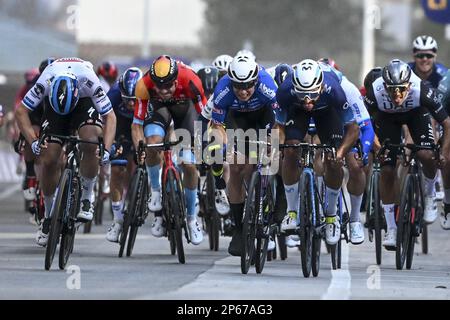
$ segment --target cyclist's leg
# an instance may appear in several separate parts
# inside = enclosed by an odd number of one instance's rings
[[[395,204],[397,201],[399,192],[398,188],[396,167],[398,150],[387,151],[387,154],[381,163],[381,167],[379,187],[379,191],[387,227],[387,231],[384,237],[383,246],[396,247],[396,241],[397,227],[395,217]],[[382,145],[388,138],[392,144],[397,144],[401,142],[401,135],[403,119],[402,115],[396,114],[387,114],[380,112],[376,122],[377,134]]]
[[[286,198],[287,206],[286,214],[281,225],[281,229],[282,231],[295,229],[297,225],[297,220],[299,197],[298,185],[300,174],[300,169],[298,163],[298,149],[294,148],[284,148],[283,170],[282,175]],[[301,110],[291,110],[287,118],[287,124],[285,131],[286,139],[286,144],[296,144],[302,141],[305,137],[310,119],[310,116],[305,112]]]
[[[437,217],[437,206],[435,200],[436,193],[435,192],[435,184],[437,176],[437,161],[433,159],[434,153],[430,150],[422,150],[417,153],[417,157],[422,164],[424,188],[424,197],[425,205],[424,218],[425,222],[430,223],[434,222]],[[434,135],[430,116],[425,108],[419,108],[412,111],[407,124],[413,140],[415,144],[426,146],[431,146],[434,142]]]
[[[351,206],[350,223],[350,241],[354,244],[361,244],[364,240],[364,233],[360,219],[360,210],[364,191],[366,183],[366,176],[363,169],[360,165],[355,158],[355,152],[349,152],[346,157],[346,162],[349,173],[349,179],[347,185],[347,189],[349,193],[350,197]]]
[[[94,192],[93,192],[96,182],[99,170],[99,160],[97,154],[98,145],[81,143],[79,146],[81,152],[80,171],[80,179],[82,192],[80,199],[81,203],[80,210],[77,216],[80,220],[88,221],[92,220],[94,209],[93,204]],[[98,137],[102,136],[103,132],[102,125],[102,121],[99,114],[96,110],[90,98],[83,98],[79,100],[76,108],[70,116],[72,129],[76,129],[81,140],[89,141],[94,143],[98,142]]]

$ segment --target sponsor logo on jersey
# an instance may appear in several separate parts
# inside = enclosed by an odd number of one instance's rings
[[[94,84],[91,80],[87,80],[86,85],[87,87],[91,89],[92,88]]]
[[[100,99],[104,97],[105,96],[106,96],[104,89],[101,86],[97,88],[94,92],[94,96],[96,99]]]
[[[214,104],[219,104],[222,99],[223,99],[225,95],[229,93],[230,91],[229,87],[225,87],[217,96],[215,100],[214,99]]]
[[[324,91],[328,94],[330,94],[332,89],[332,87],[330,85],[326,84],[324,84]]]
[[[223,110],[218,108],[213,108],[213,113],[220,114],[222,114],[220,115],[224,114]]]
[[[266,96],[270,98],[274,98],[275,96],[275,90],[271,89],[268,87],[263,83],[261,83],[259,87],[260,92],[261,92]]]

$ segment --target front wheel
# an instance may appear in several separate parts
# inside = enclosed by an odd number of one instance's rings
[[[411,246],[411,239],[414,243],[414,237],[412,237],[411,222],[410,222],[412,213],[415,209],[414,200],[414,181],[412,175],[408,174],[404,182],[402,190],[397,223],[396,255],[396,268],[399,270],[403,269],[404,264],[406,259],[406,256],[409,255]],[[412,263],[412,255],[410,259]]]

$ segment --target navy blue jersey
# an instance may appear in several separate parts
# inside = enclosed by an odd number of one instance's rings
[[[448,70],[445,66],[439,63],[435,63],[433,67],[433,70],[429,77],[425,80],[429,82],[434,89],[438,88],[440,82],[445,75]],[[416,73],[415,64],[414,62],[409,62],[408,64],[412,70]]]
[[[223,124],[229,110],[233,110],[239,112],[249,112],[258,110],[265,107],[270,107],[275,114],[280,110],[276,98],[276,94],[277,86],[272,78],[264,69],[260,69],[259,72],[255,92],[248,101],[240,101],[234,93],[231,81],[228,75],[223,76],[218,83],[214,91],[212,121],[218,124]]]
[[[354,115],[352,110],[349,106],[347,102],[346,96],[340,84],[339,79],[335,73],[331,71],[324,71],[323,90],[319,98],[316,102],[312,111],[328,108],[336,108],[341,116],[343,123],[347,124],[355,121]],[[302,108],[301,102],[297,97],[295,93],[293,84],[292,77],[288,77],[281,85],[278,89],[276,95],[281,111],[276,114],[276,121],[281,124],[285,124],[289,108]]]
[[[120,91],[118,82],[116,82],[110,89],[107,94],[110,100],[115,113],[126,118],[131,118],[132,120],[134,113],[134,109],[129,109],[122,99],[121,93]]]

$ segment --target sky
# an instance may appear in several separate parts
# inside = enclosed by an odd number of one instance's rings
[[[143,39],[144,18],[143,18],[144,0],[79,0],[77,38],[79,42],[104,42],[117,43],[140,44]],[[150,4],[150,15],[149,29],[150,43],[188,45],[199,45],[199,32],[204,22],[203,14],[205,9],[204,3],[200,0],[148,0]]]

